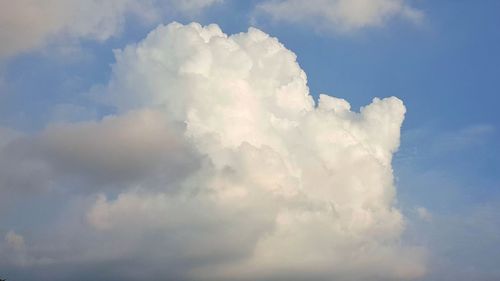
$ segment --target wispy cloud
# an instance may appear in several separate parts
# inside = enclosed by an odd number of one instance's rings
[[[144,22],[159,22],[164,14],[176,12],[187,14],[195,13],[208,6],[221,1],[217,0],[193,0],[189,1],[169,0],[147,0],[143,1],[133,0],[86,1],[78,0],[51,0],[42,2],[35,0],[22,0],[16,1],[0,0],[0,39],[2,43],[0,47],[0,59],[45,46],[51,42],[59,40],[74,40],[85,39],[101,41],[105,40],[120,33],[128,16],[132,15]]]
[[[451,154],[462,151],[468,151],[483,146],[492,140],[493,135],[497,132],[495,126],[488,124],[476,124],[453,130],[439,130],[427,128],[420,128],[403,131],[403,137],[405,144],[394,159],[400,163],[411,163],[416,164],[414,160],[428,160],[432,158]]]
[[[395,17],[415,23],[419,23],[424,18],[424,13],[420,10],[411,6],[406,0],[269,0],[262,3],[258,6],[257,11],[269,15],[273,20],[281,22],[308,25],[315,29],[339,32],[344,33],[357,31],[361,29],[373,27],[382,26]]]
[[[500,230],[500,221],[498,217],[498,198],[492,198],[492,202],[464,207],[457,211],[443,214],[433,214],[432,220],[424,220],[420,222],[412,222],[411,230],[413,238],[431,250],[429,254],[430,274],[424,279],[429,281],[446,280],[452,280],[465,281],[473,279],[486,280],[497,280],[499,272],[496,260],[500,258],[497,248],[500,238],[498,234]]]

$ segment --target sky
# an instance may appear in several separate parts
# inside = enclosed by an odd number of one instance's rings
[[[0,277],[10,280],[256,280],[421,280],[500,280],[500,173],[498,83],[500,76],[500,1],[363,0],[153,0],[71,1],[0,0],[0,213]]]

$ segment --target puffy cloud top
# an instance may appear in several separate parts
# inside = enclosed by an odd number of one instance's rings
[[[187,25],[173,23],[155,29],[142,41],[117,51],[111,81],[98,90],[103,101],[116,108],[116,115],[100,121],[54,126],[35,136],[24,136],[10,143],[9,157],[23,158],[23,163],[42,162],[52,182],[64,186],[68,178],[77,179],[93,186],[87,192],[92,200],[79,209],[86,221],[77,227],[80,238],[62,236],[71,246],[60,251],[42,250],[59,242],[49,239],[32,254],[49,259],[56,265],[68,260],[74,263],[113,262],[109,274],[115,278],[152,280],[160,276],[192,280],[398,280],[419,277],[425,270],[420,250],[401,244],[399,239],[404,227],[404,218],[394,206],[395,194],[391,164],[392,156],[399,146],[400,128],[406,111],[403,103],[395,97],[374,100],[358,112],[351,111],[348,101],[321,94],[317,106],[309,94],[306,75],[296,61],[296,56],[276,39],[253,27],[247,32],[229,36],[223,33],[217,25],[202,26],[195,23]],[[16,146],[32,148],[29,153],[14,154]],[[129,272],[135,265],[141,275]],[[30,253],[29,240],[25,250]],[[61,233],[69,231],[62,226]]]

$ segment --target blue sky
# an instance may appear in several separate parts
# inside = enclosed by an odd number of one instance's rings
[[[348,100],[355,111],[371,102],[374,97],[396,96],[404,102],[407,110],[401,132],[400,147],[393,160],[395,183],[397,188],[396,205],[407,218],[407,226],[402,239],[426,248],[428,272],[417,280],[500,280],[498,265],[500,258],[500,168],[499,134],[500,112],[496,108],[499,101],[500,61],[500,1],[402,1],[423,15],[417,23],[397,16],[387,16],[381,24],[371,24],[346,31],[338,31],[333,20],[324,26],[314,20],[287,22],[255,10],[263,1],[225,1],[191,12],[169,12],[148,23],[127,16],[121,31],[103,40],[74,36],[59,35],[48,38],[42,45],[4,57],[0,63],[0,126],[24,134],[35,134],[52,123],[97,120],[116,110],[95,100],[91,93],[95,86],[107,84],[111,77],[111,65],[115,63],[113,49],[123,49],[126,45],[140,41],[160,23],[197,21],[203,25],[217,23],[225,34],[245,32],[249,26],[254,26],[275,37],[297,56],[298,63],[307,75],[311,95],[316,99],[323,93]],[[33,197],[20,195],[16,204],[40,205],[39,214],[27,213],[10,204],[0,210],[0,232],[14,229],[18,232],[35,233],[38,217],[52,220],[62,210],[53,202],[70,198],[64,193],[38,195]],[[4,196],[15,196],[6,192]]]

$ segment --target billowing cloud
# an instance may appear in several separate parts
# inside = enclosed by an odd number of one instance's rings
[[[268,0],[258,6],[258,11],[270,15],[274,20],[283,22],[307,24],[322,30],[333,30],[339,32],[350,32],[369,27],[384,25],[387,21],[393,18],[399,18],[415,22],[420,22],[423,16],[422,11],[412,7],[407,0]]]
[[[25,255],[32,261],[51,261],[43,266],[25,265],[24,272],[50,271],[51,281],[74,276],[79,270],[106,280],[155,280],[159,278],[185,280],[397,280],[419,278],[425,271],[421,250],[401,243],[400,238],[405,226],[404,218],[394,205],[396,194],[391,166],[392,156],[399,146],[400,128],[406,111],[403,103],[395,97],[374,100],[358,112],[351,111],[349,102],[323,94],[316,105],[309,93],[306,75],[297,63],[295,54],[264,32],[251,28],[245,33],[228,36],[216,25],[203,26],[173,23],[155,29],[142,41],[117,51],[110,82],[93,90],[101,101],[115,108],[116,113],[102,120],[51,126],[36,135],[17,137],[4,146],[1,167],[7,167],[7,163],[35,163],[43,169],[49,192],[79,188],[67,216],[53,223],[53,233],[23,238]],[[14,185],[22,177],[11,168],[11,173],[2,177],[9,190],[23,187]]]
[[[2,43],[0,47],[0,59],[44,46],[48,41],[62,38],[77,39],[105,40],[121,31],[128,15],[133,15],[144,21],[158,21],[165,12],[195,13],[204,8],[221,0],[191,0],[187,1],[173,0],[146,0],[142,1],[136,0],[94,0],[90,1],[80,0],[50,0],[41,2],[37,0],[19,0],[15,1],[5,0],[0,0],[0,39]]]

